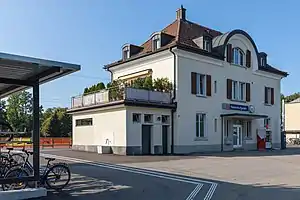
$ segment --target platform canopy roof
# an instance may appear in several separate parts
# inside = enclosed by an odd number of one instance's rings
[[[30,87],[35,83],[42,84],[58,78],[76,71],[80,71],[80,65],[61,62],[41,59],[9,54],[0,52],[0,99],[6,97],[12,93],[26,89]]]

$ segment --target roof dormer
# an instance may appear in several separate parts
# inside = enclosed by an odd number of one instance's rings
[[[213,37],[208,33],[210,32],[205,32],[202,36],[197,38],[193,39],[194,43],[200,48],[208,52],[211,52],[212,50],[212,41]]]
[[[158,50],[161,46],[161,34],[159,31],[158,33],[154,33],[152,37],[151,36],[152,46],[152,51],[154,51]]]
[[[139,53],[144,48],[142,47],[131,44],[125,44],[124,46],[123,44],[122,51],[122,60],[126,60],[135,55]]]
[[[267,65],[267,54],[264,52],[260,52],[259,55],[259,66],[264,67],[268,66]]]

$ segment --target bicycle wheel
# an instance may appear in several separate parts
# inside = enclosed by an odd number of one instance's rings
[[[45,175],[44,179],[46,183],[47,186],[51,189],[57,190],[61,190],[67,186],[70,181],[71,177],[71,173],[69,168],[67,165],[63,164],[56,164],[50,167]]]
[[[29,175],[24,169],[20,168],[14,168],[8,171],[7,171],[4,177],[5,178],[13,178],[28,177]],[[25,189],[27,187],[28,183],[27,181],[20,181],[20,182],[9,184],[2,184],[2,187],[3,191],[8,190],[16,190]]]

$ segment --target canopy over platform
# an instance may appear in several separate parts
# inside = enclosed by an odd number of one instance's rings
[[[15,92],[23,90],[29,88],[33,88],[33,113],[32,111],[33,119],[33,129],[32,133],[33,153],[33,163],[34,173],[27,177],[0,178],[0,184],[5,184],[17,182],[24,180],[29,181],[39,181],[40,149],[40,126],[39,115],[40,111],[39,100],[39,84],[45,83],[71,73],[80,70],[80,65],[66,63],[21,56],[8,54],[4,53],[0,53],[0,99],[6,97],[11,94]]]
[[[36,81],[40,84],[53,80],[60,77],[71,73],[80,70],[80,65],[73,64],[61,62],[53,61],[22,56],[3,53],[0,52],[0,98],[3,98],[13,93],[27,88],[32,86]]]

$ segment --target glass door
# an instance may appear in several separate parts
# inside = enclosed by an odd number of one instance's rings
[[[240,125],[233,125],[233,147],[235,148],[242,147],[242,126]]]

